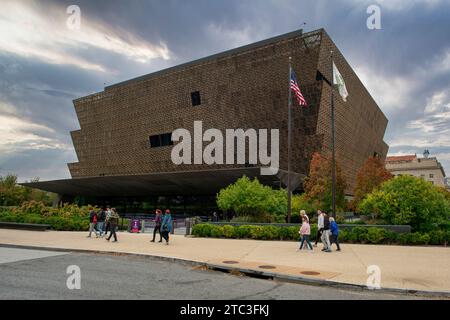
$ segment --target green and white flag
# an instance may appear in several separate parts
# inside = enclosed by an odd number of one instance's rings
[[[338,89],[341,96],[345,102],[348,95],[348,92],[346,88],[344,80],[342,76],[333,61],[333,84],[334,84],[338,85]]]

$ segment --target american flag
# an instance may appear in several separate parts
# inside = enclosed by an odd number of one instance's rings
[[[297,81],[294,71],[292,70],[291,72],[290,87],[294,94],[297,100],[298,104],[303,106],[307,106],[307,103],[301,92],[299,87]]]

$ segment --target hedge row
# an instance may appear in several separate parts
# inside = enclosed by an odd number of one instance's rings
[[[53,216],[47,217],[36,214],[28,214],[6,213],[0,213],[0,222],[30,223],[37,224],[46,224],[50,225],[53,230],[62,231],[85,231],[89,230],[89,218],[74,217],[63,217]],[[128,219],[125,219],[123,229],[126,230],[128,225]],[[121,221],[118,226],[121,227]]]
[[[447,245],[450,241],[450,231],[445,231],[441,230],[429,233],[419,233],[419,232],[403,234],[399,234],[382,228],[374,227],[369,228],[365,227],[356,227],[351,230],[341,230],[339,233],[339,242],[370,244],[390,244],[413,245]],[[221,226],[209,224],[196,224],[192,230],[192,235],[200,237],[227,238],[242,239],[271,240],[287,240],[298,241],[300,237],[299,232],[299,227],[258,226],[252,225],[247,225],[235,226],[227,225]],[[311,228],[311,239],[315,241],[317,230],[317,226],[313,225]]]

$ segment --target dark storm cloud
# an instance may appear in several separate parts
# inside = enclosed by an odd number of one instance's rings
[[[450,1],[366,1],[346,0],[342,1],[246,0],[211,1],[207,0],[173,1],[85,1],[75,2],[81,7],[82,29],[88,22],[92,28],[101,27],[99,33],[109,31],[119,39],[140,48],[150,45],[166,45],[170,58],[157,57],[141,63],[130,53],[106,46],[95,46],[91,43],[76,45],[69,42],[58,51],[63,57],[78,58],[73,64],[51,63],[41,58],[21,56],[0,50],[0,102],[8,102],[3,108],[38,124],[53,128],[56,132],[43,132],[39,136],[45,138],[51,137],[67,147],[61,149],[53,148],[19,152],[0,156],[0,166],[19,173],[22,179],[40,175],[22,160],[38,154],[40,159],[52,158],[52,162],[38,162],[41,175],[50,178],[66,177],[66,162],[74,161],[74,152],[66,149],[71,147],[69,131],[78,127],[71,99],[101,90],[104,86],[164,68],[303,27],[307,31],[324,27],[357,72],[390,121],[386,137],[393,153],[414,152],[420,153],[427,144],[431,152],[442,156],[442,161],[450,172],[450,142],[441,136],[449,133],[450,118],[437,119],[443,110],[424,110],[438,100],[443,106],[450,102],[450,96],[440,94],[449,91],[450,79],[450,54],[446,65],[446,54],[450,52],[450,41],[448,33],[450,29]],[[382,30],[368,30],[366,26],[366,7],[377,2],[381,8]],[[73,1],[47,1],[33,2],[41,12],[65,12],[65,8]],[[64,21],[56,18],[52,21],[58,29]],[[83,63],[90,65],[82,69]],[[430,130],[430,126],[435,126],[436,130]],[[59,45],[57,37],[54,42]]]

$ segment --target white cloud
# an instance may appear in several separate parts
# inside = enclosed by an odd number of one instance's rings
[[[2,154],[19,152],[25,150],[59,149],[63,149],[68,150],[73,148],[53,138],[48,137],[48,135],[54,135],[55,130],[45,125],[34,123],[29,120],[21,118],[17,116],[9,114],[0,114],[0,151]],[[7,105],[0,102],[0,107]]]
[[[419,5],[428,8],[433,8],[442,3],[447,1],[449,0],[376,0],[376,2],[382,6],[384,8],[397,11],[400,10],[406,10],[414,7]]]
[[[373,69],[371,69],[367,66],[357,65],[354,69],[360,80],[368,90],[374,99],[383,111],[392,112],[407,108],[409,105],[408,101],[411,99],[412,95],[418,84],[412,77],[393,76],[387,77]]]
[[[444,3],[449,3],[449,0],[365,0],[366,5],[376,4],[380,6],[384,9],[394,11],[400,11],[409,10],[417,6],[420,6],[427,9],[432,9]],[[354,3],[356,5],[360,5],[364,1],[358,0],[349,0],[350,3]]]
[[[427,100],[427,104],[424,111],[426,115],[427,114],[438,112],[442,112],[446,110],[450,110],[450,93],[446,91],[441,91],[432,95],[432,97]]]
[[[64,7],[53,7],[49,5],[42,9],[34,1],[24,3],[8,0],[2,2],[0,13],[0,51],[6,52],[26,57],[37,58],[47,63],[56,64],[73,65],[83,69],[106,72],[106,67],[100,64],[92,62],[74,52],[81,49],[81,52],[94,48],[103,49],[123,56],[140,63],[146,63],[156,58],[170,59],[170,52],[165,43],[153,44],[138,38],[126,31],[120,30],[88,20],[81,8],[81,30],[70,30],[66,25],[67,14]]]

